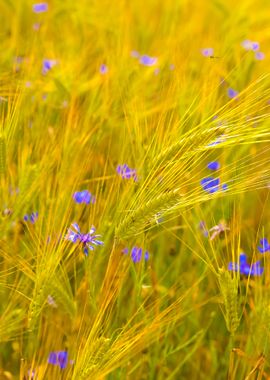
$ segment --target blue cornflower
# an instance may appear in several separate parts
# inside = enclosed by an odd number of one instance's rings
[[[43,61],[42,70],[42,74],[45,75],[46,75],[48,71],[49,71],[57,64],[57,60],[49,59],[44,59]]]
[[[101,74],[106,74],[108,71],[108,67],[104,64],[101,65],[99,70]]]
[[[241,253],[239,257],[239,264],[230,262],[228,266],[228,269],[232,271],[239,271],[239,273],[246,275],[255,276],[259,276],[263,274],[264,268],[261,267],[260,262],[261,261],[258,261],[250,265],[247,262],[247,258],[245,253]]]
[[[31,223],[35,223],[36,219],[37,221],[38,216],[38,212],[32,212],[34,213],[29,214],[31,215],[25,214],[23,218],[25,222],[30,221]]]
[[[199,224],[199,228],[202,232],[205,237],[208,237],[209,235],[209,233],[206,227],[206,225],[205,221],[200,221]]]
[[[222,184],[222,190],[224,191],[228,190],[228,185],[226,184]]]
[[[101,241],[96,239],[102,235],[93,235],[96,230],[94,226],[92,226],[89,232],[85,234],[82,234],[79,227],[77,223],[74,223],[70,226],[73,227],[68,229],[68,234],[64,238],[74,243],[78,242],[83,244],[83,251],[86,256],[88,255],[90,248],[90,250],[94,250],[94,246],[92,245],[101,245],[105,244]]]
[[[152,66],[156,64],[157,62],[157,58],[155,57],[151,57],[147,55],[142,55],[139,60],[142,65],[147,66]]]
[[[81,191],[75,192],[73,195],[73,200],[74,198],[75,202],[80,204],[83,203],[90,204],[90,202],[93,203],[95,202],[95,198],[92,195],[88,190],[83,190]]]
[[[143,249],[135,246],[131,250],[131,257],[134,263],[140,262],[143,257],[144,256],[144,260],[146,261],[149,260],[149,252],[147,251],[144,252],[144,254],[143,256]],[[125,248],[122,252],[126,254],[128,254],[129,251],[128,248]]]
[[[131,55],[133,58],[137,58],[142,65],[147,66],[153,66],[157,63],[158,59],[155,57],[151,57],[147,55],[139,55],[141,54],[137,51],[133,50],[132,52],[131,50]]]
[[[244,49],[246,50],[250,50],[255,51],[259,50],[259,44],[258,42],[254,42],[249,40],[243,40],[241,44]]]
[[[45,1],[44,3],[37,3],[33,5],[33,12],[38,13],[46,12],[48,9],[48,5]]]
[[[220,165],[218,161],[212,161],[214,162],[210,162],[207,164],[207,168],[214,171],[219,169],[220,167]]]
[[[264,253],[268,251],[270,251],[270,245],[267,238],[262,238],[264,239],[260,239],[260,245],[262,245],[257,247],[260,253]]]
[[[65,369],[68,363],[68,352],[64,351],[59,351],[57,352],[51,352],[49,356],[48,361],[49,364],[58,365],[61,369]]]
[[[205,178],[204,178],[200,181],[201,185],[205,191],[209,193],[213,193],[219,190],[219,186],[220,182],[219,178],[216,179],[212,177],[207,177]]]
[[[265,58],[265,54],[262,52],[256,52],[255,55],[255,59],[258,60],[263,60]]]
[[[214,49],[212,48],[203,48],[202,50],[201,48],[201,52],[203,56],[208,57],[212,57],[214,54]]]
[[[135,182],[136,180],[137,182],[137,177],[136,170],[134,169],[129,168],[127,164],[122,164],[124,165],[118,165],[117,168],[117,173],[124,179],[128,179],[133,178]]]
[[[228,88],[227,90],[227,94],[230,99],[236,98],[238,96],[238,92],[235,90],[231,88]]]
[[[251,42],[251,50],[255,51],[259,50],[260,45],[259,44],[258,42]]]
[[[30,221],[33,223],[37,220],[38,216],[38,212],[35,212],[31,214],[30,217]]]

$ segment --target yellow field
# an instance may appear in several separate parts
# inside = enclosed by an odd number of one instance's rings
[[[54,0],[36,3],[29,0],[0,0],[1,37],[0,128],[0,380],[106,380],[234,380],[270,379],[270,276],[270,147],[270,76],[269,72],[270,4],[268,0],[246,1],[218,0],[116,0]]]

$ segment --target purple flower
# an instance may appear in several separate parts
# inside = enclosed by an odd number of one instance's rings
[[[219,178],[216,179],[212,177],[205,177],[207,178],[203,178],[200,183],[204,190],[209,193],[213,193],[219,190],[219,186],[220,182]]]
[[[144,256],[143,253],[143,249],[135,246],[131,250],[131,257],[134,263],[140,262],[143,257],[145,261],[149,260],[149,252],[147,251],[144,252]],[[128,254],[129,251],[128,248],[124,248],[122,252],[126,254]]]
[[[139,262],[141,261],[143,250],[142,252],[142,248],[134,247],[133,247],[131,251],[131,257],[134,263]]]
[[[220,167],[220,165],[218,161],[212,161],[214,162],[209,162],[207,166],[207,168],[214,171],[219,169]]]
[[[222,184],[222,190],[224,191],[228,190],[228,185],[226,184]]]
[[[267,238],[262,238],[264,239],[260,239],[260,245],[262,245],[257,247],[260,253],[264,253],[268,251],[270,251],[270,245]]]
[[[73,223],[69,229],[67,234],[65,237],[65,239],[70,241],[74,243],[78,243],[76,242],[82,243],[83,247],[83,251],[86,256],[88,255],[90,248],[90,250],[94,250],[94,246],[97,245],[102,245],[105,243],[97,239],[102,235],[96,235],[94,234],[96,230],[94,226],[92,226],[89,232],[85,234],[82,234],[79,227],[77,223]]]
[[[64,351],[60,351],[59,353],[58,351],[58,362],[61,369],[63,369],[67,366],[68,360],[68,353]]]
[[[202,232],[205,237],[208,237],[209,234],[207,228],[206,229],[206,225],[205,221],[200,221],[199,226],[199,228]]]
[[[262,52],[256,52],[255,55],[255,59],[258,60],[263,60],[265,58],[265,54]]]
[[[65,351],[60,351],[56,352],[51,352],[48,359],[48,363],[54,365],[60,365],[58,366],[62,369],[65,369],[68,363],[68,353]]]
[[[156,64],[158,59],[155,57],[151,57],[147,55],[139,55],[141,54],[137,51],[133,50],[132,52],[131,50],[131,55],[133,58],[137,58],[142,65],[147,66],[152,66]]]
[[[259,44],[258,42],[254,42],[249,40],[243,40],[241,44],[244,49],[246,50],[250,50],[255,51],[259,50]]]
[[[246,50],[251,50],[252,44],[251,46],[251,41],[249,40],[245,40],[241,42],[241,46]]]
[[[231,271],[239,271],[240,274],[248,275],[253,276],[258,276],[262,275],[262,274],[264,270],[265,269],[260,266],[260,261],[258,261],[250,265],[247,262],[247,258],[245,253],[241,253],[239,257],[239,264],[230,262],[227,268]]]
[[[236,98],[238,96],[238,92],[235,90],[231,88],[228,88],[227,90],[227,94],[230,99]]]
[[[25,222],[30,221],[31,223],[35,223],[36,219],[37,221],[38,216],[38,212],[32,212],[34,213],[29,214],[31,215],[25,214],[23,218]]]
[[[55,352],[51,352],[48,359],[48,363],[50,364],[57,365],[57,353]]]
[[[58,63],[57,60],[49,59],[45,59],[43,60],[42,73],[44,75],[46,75],[48,71],[49,71]]]
[[[134,169],[129,168],[127,164],[122,164],[124,165],[118,165],[116,171],[117,169],[117,173],[124,179],[128,179],[133,178],[135,182],[136,180],[137,182],[137,177],[136,170]]]
[[[95,202],[95,198],[92,195],[88,190],[81,190],[83,191],[76,192],[73,194],[73,198],[77,204],[78,203],[81,204],[81,203],[90,204],[90,202],[93,203]]]
[[[101,74],[106,74],[108,71],[108,67],[104,64],[101,65],[99,70]]]
[[[258,42],[252,42],[251,45],[251,50],[255,51],[259,50],[260,45],[259,44]]]
[[[147,55],[142,55],[139,60],[142,65],[147,66],[152,66],[156,64],[157,62],[157,58],[155,57],[151,57]]]
[[[147,251],[145,251],[144,256],[145,261],[148,261],[149,259],[149,252]]]
[[[33,12],[38,13],[46,12],[48,9],[48,4],[44,2],[45,3],[38,3],[33,5]]]
[[[212,48],[204,48],[200,50],[202,51],[201,52],[203,56],[208,57],[213,56],[214,54],[214,49]]]
[[[37,220],[38,216],[38,212],[34,212],[36,213],[32,213],[30,216],[30,221],[33,223]]]

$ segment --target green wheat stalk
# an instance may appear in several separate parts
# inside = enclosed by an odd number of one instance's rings
[[[238,307],[239,303],[238,298],[238,286],[239,284],[237,276],[232,277],[231,274],[223,269],[220,269],[218,277],[219,284],[223,301],[225,308],[225,320],[227,328],[231,335],[234,335],[240,323],[240,319],[238,313]]]
[[[157,215],[166,213],[171,209],[178,205],[181,199],[181,195],[179,193],[179,189],[177,189],[160,195],[154,198],[147,202],[142,206],[132,212],[120,223],[116,229],[116,238],[126,238],[140,233],[145,229],[146,225],[156,220]]]
[[[6,140],[4,135],[2,134],[0,134],[0,177],[5,177],[6,175],[7,167],[7,163],[6,146]]]

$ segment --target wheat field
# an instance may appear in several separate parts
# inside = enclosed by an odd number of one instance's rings
[[[0,380],[180,380],[184,379],[201,380],[270,380],[270,232],[270,69],[270,4],[268,0],[165,0],[77,0],[51,0],[37,2],[28,0],[0,0],[1,35],[0,134]]]

